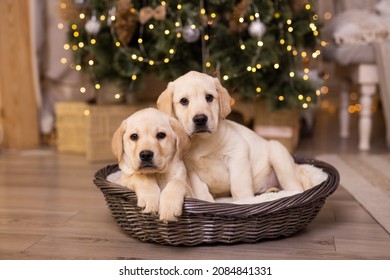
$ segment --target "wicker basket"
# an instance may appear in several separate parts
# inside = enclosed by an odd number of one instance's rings
[[[320,168],[329,175],[327,180],[316,186],[302,193],[268,202],[241,205],[237,204],[211,203],[194,199],[185,199],[182,215],[177,222],[164,223],[159,220],[157,215],[141,213],[140,209],[137,205],[137,199],[135,193],[121,186],[105,180],[108,175],[118,170],[118,165],[110,165],[98,171],[95,175],[94,183],[102,192],[114,218],[121,228],[132,236],[142,241],[173,245],[184,245],[191,246],[203,243],[228,243],[245,242],[250,243],[265,239],[289,236],[302,229],[314,219],[323,205],[327,197],[337,189],[339,182],[339,173],[334,167],[324,162],[313,160],[298,160],[297,163],[308,163]]]

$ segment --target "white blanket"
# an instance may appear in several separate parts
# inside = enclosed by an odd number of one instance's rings
[[[299,193],[302,191],[282,191],[284,190],[274,193],[266,193],[256,196],[252,198],[244,199],[246,200],[233,201],[231,197],[219,198],[215,201],[218,202],[228,203],[245,204],[254,204],[269,201],[275,200],[280,198],[294,195]],[[319,168],[313,166],[308,164],[302,165],[305,169],[310,175],[314,187],[315,186],[326,180],[328,175]],[[121,171],[117,171],[117,172],[110,174],[107,178],[108,181],[115,183],[119,181],[121,175]]]

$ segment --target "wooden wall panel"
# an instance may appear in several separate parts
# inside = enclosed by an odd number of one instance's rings
[[[24,149],[37,147],[39,144],[38,108],[35,96],[34,79],[32,63],[31,39],[30,30],[29,0],[0,0],[0,110],[0,126],[2,123],[4,138],[1,145],[6,148]]]

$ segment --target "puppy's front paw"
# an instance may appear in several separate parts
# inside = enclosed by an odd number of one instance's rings
[[[174,202],[165,200],[161,200],[160,202],[159,213],[159,218],[160,220],[165,222],[172,221],[177,221],[177,217],[181,216],[182,212],[182,206],[183,206],[182,202]]]
[[[159,189],[155,189],[155,190],[147,192],[143,192],[139,194],[137,194],[138,199],[137,200],[137,206],[141,208],[143,208],[143,213],[157,213],[159,209],[159,201],[160,191]]]

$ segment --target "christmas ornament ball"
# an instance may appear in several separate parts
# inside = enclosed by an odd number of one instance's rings
[[[95,15],[94,15],[86,22],[85,26],[85,30],[86,30],[88,34],[95,35],[100,31],[101,24],[97,19]]]
[[[182,33],[183,38],[186,42],[191,43],[196,42],[200,37],[200,30],[197,28],[193,28],[193,26],[189,25],[188,25],[183,28]]]
[[[264,34],[266,31],[266,27],[264,23],[259,20],[257,20],[252,22],[251,22],[248,28],[248,31],[251,37],[260,39]]]

